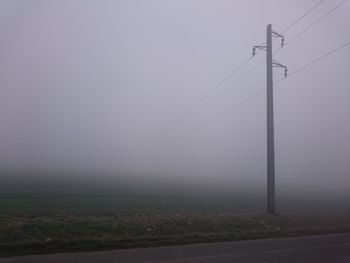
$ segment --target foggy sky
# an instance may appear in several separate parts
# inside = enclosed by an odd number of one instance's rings
[[[264,182],[266,174],[266,102],[265,92],[230,113],[203,126],[198,126],[266,86],[264,64],[211,102],[177,122],[171,122],[251,55],[252,46],[265,42],[266,24],[271,23],[275,31],[281,32],[318,1],[271,0],[267,1],[249,0],[151,0],[85,1],[81,0],[39,1],[1,0],[0,5],[0,87],[0,119],[1,123],[0,142],[0,164],[3,169],[32,169],[96,171],[125,172],[131,175],[189,178],[196,180],[228,180],[238,185],[249,182],[256,184]],[[350,48],[345,48],[276,86],[275,101],[276,180],[279,185],[299,187],[316,187],[325,191],[350,191]],[[338,9],[273,57],[292,71],[320,56],[350,39],[350,2]],[[326,1],[286,33],[286,42],[303,29],[341,1]],[[233,82],[239,76],[264,58],[263,51],[237,74],[228,80],[222,88]],[[283,70],[274,69],[274,80],[283,78]],[[274,41],[274,47],[279,48],[279,41]]]

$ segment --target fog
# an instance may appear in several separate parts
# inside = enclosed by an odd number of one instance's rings
[[[230,84],[234,83],[214,99],[178,118],[251,55],[252,46],[265,42],[267,24],[271,23],[275,32],[281,32],[314,5],[317,1],[271,0],[267,1],[249,0],[176,0],[60,1],[27,1],[1,0],[0,5],[0,93],[0,164],[3,171],[19,171],[24,176],[40,171],[49,171],[42,176],[63,176],[64,172],[97,179],[107,178],[166,182],[170,184],[182,182],[192,187],[202,185],[265,190],[266,172],[266,93],[262,93],[219,118],[214,117],[266,87],[264,63],[239,81],[235,82],[242,74],[264,59],[265,52],[260,53],[216,90],[218,92]],[[278,191],[316,192],[324,194],[346,194],[350,192],[350,48],[346,47],[275,86],[275,124],[276,180]],[[274,59],[287,66],[291,72],[350,40],[350,3],[347,2],[274,55]],[[286,42],[338,4],[343,1],[325,1],[286,32]],[[283,69],[274,68],[274,80],[283,79]],[[281,44],[276,40],[273,44],[276,50]]]

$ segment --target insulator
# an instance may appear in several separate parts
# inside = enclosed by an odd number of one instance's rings
[[[256,53],[256,49],[257,48],[253,47],[252,56],[254,57]]]
[[[288,71],[286,67],[284,70],[284,75],[285,79],[287,77],[287,73]]]
[[[281,42],[281,47],[285,46],[284,45],[284,41],[285,41],[284,37],[282,37]]]

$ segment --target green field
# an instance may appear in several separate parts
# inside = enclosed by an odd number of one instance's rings
[[[159,194],[84,194],[58,193],[54,194],[38,193],[0,193],[0,216],[19,215],[49,215],[56,214],[89,215],[100,215],[161,214],[184,213],[224,213],[259,212],[261,213],[265,211],[265,196],[257,196],[249,197],[245,196],[223,195],[211,195]],[[332,214],[339,214],[350,213],[350,206],[346,200],[311,199],[311,200],[285,198],[277,201],[278,210],[283,213]]]
[[[0,194],[0,215],[43,215],[60,214],[91,215],[142,214],[158,214],[181,213],[212,213],[235,212],[253,211],[258,212],[263,210],[264,205],[263,200],[233,197],[211,196],[168,195],[144,194],[140,195],[134,194],[107,195],[97,194],[46,194],[38,193],[16,194],[12,193],[10,194]]]

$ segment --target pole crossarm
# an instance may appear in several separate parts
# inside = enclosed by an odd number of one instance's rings
[[[287,68],[287,66],[283,65],[280,63],[274,60],[273,59],[272,63],[274,67]]]
[[[284,36],[272,30],[271,33],[271,37],[275,37],[276,39],[276,37],[281,38],[281,47],[282,47],[284,46],[285,38]]]
[[[286,78],[288,73],[288,69],[287,66],[284,65],[274,60],[272,60],[272,67],[274,67],[283,68],[284,70],[284,77]]]
[[[266,50],[267,46],[265,45],[255,45],[254,48],[262,50]]]
[[[284,38],[284,36],[274,31],[270,32],[272,33],[272,37],[277,37]]]
[[[254,46],[253,47],[252,54],[253,58],[256,54],[256,49],[257,49],[261,50],[266,51],[267,47],[267,45],[256,45]]]

